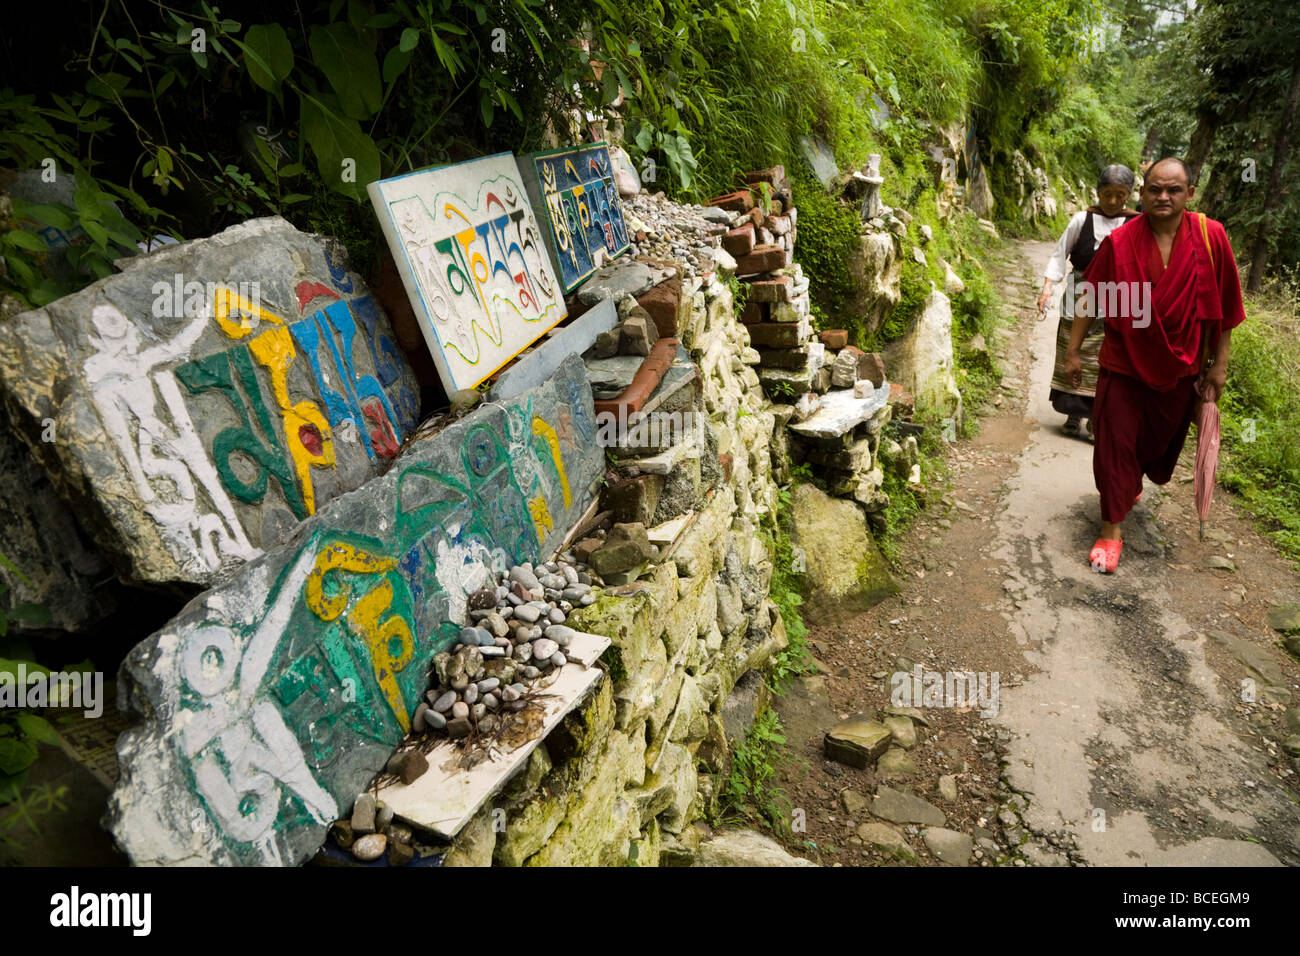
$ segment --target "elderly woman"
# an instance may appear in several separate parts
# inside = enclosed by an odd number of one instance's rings
[[[1052,296],[1052,284],[1066,278],[1065,265],[1068,257],[1075,284],[1079,282],[1096,250],[1107,235],[1137,213],[1124,207],[1134,187],[1135,175],[1127,166],[1116,164],[1104,168],[1097,185],[1098,204],[1074,215],[1060,238],[1044,272],[1044,288],[1037,302],[1040,313],[1044,313]],[[1098,374],[1098,356],[1103,337],[1104,322],[1096,319],[1082,345],[1083,377],[1080,385],[1074,387],[1064,369],[1073,321],[1073,304],[1070,294],[1072,284],[1067,283],[1061,302],[1055,360],[1050,395],[1053,408],[1067,417],[1063,429],[1066,434],[1079,435],[1080,419],[1087,419],[1088,435],[1092,434],[1092,411]]]

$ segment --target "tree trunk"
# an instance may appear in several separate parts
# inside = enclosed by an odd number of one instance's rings
[[[1300,100],[1300,66],[1292,66],[1291,79],[1287,100],[1279,116],[1268,183],[1264,195],[1263,213],[1255,238],[1247,287],[1248,292],[1258,292],[1261,288],[1268,259],[1269,242],[1273,232],[1278,209],[1282,203],[1282,174],[1290,155],[1291,137]]]
[[[1240,153],[1236,150],[1231,157],[1224,156],[1213,164],[1210,171],[1210,180],[1208,188],[1202,191],[1198,197],[1197,207],[1199,211],[1212,218],[1221,219],[1219,212],[1223,207],[1229,181],[1235,171],[1240,169]]]
[[[1187,155],[1185,159],[1189,172],[1189,185],[1195,185],[1199,177],[1200,171],[1213,143],[1219,123],[1219,116],[1209,111],[1199,111],[1197,125],[1191,136]]]
[[[1155,150],[1158,143],[1160,132],[1157,126],[1153,124],[1148,130],[1140,155],[1140,162],[1145,163],[1155,159]]]

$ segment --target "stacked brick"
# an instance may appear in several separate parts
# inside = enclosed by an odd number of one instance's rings
[[[759,377],[767,393],[778,401],[829,387],[829,372],[824,373],[824,350],[815,337],[810,320],[809,282],[793,259],[797,228],[797,210],[793,205],[790,182],[782,165],[746,173],[747,188],[710,199],[709,204],[734,213],[732,228],[722,237],[722,248],[736,260],[736,276],[750,288],[741,317],[758,357]]]

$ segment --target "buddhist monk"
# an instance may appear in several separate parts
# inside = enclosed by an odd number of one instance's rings
[[[1195,193],[1183,161],[1169,156],[1151,165],[1140,193],[1144,212],[1115,230],[1102,242],[1086,271],[1075,315],[1103,315],[1104,331],[1094,409],[1094,474],[1101,501],[1101,531],[1088,559],[1095,571],[1115,572],[1122,547],[1121,523],[1141,493],[1144,474],[1159,486],[1168,482],[1183,448],[1198,401],[1217,402],[1224,389],[1232,329],[1245,318],[1235,257],[1222,224],[1184,208]],[[1065,368],[1072,382],[1082,381],[1081,345],[1090,323],[1075,321]]]

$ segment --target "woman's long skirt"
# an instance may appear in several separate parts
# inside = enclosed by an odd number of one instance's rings
[[[1080,349],[1082,364],[1082,380],[1079,387],[1072,386],[1066,373],[1065,366],[1073,324],[1073,303],[1069,301],[1068,291],[1062,295],[1056,342],[1055,360],[1049,398],[1055,410],[1062,414],[1080,418],[1091,418],[1100,367],[1098,358],[1104,335],[1104,319],[1095,319]],[[1075,274],[1075,283],[1081,282],[1081,275]]]

